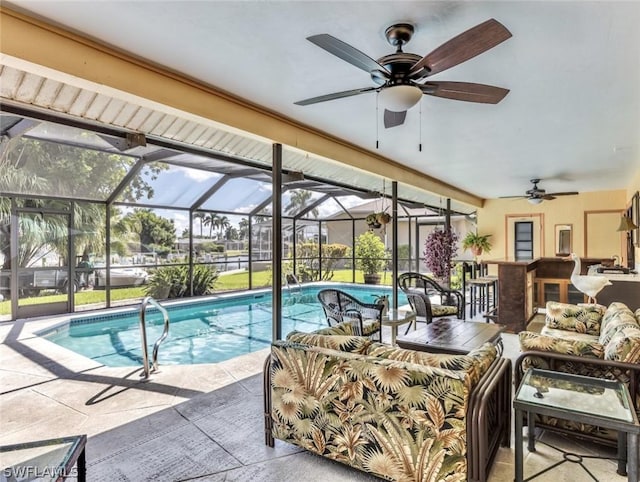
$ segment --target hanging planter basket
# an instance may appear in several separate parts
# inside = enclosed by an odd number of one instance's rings
[[[388,213],[382,212],[378,213],[376,213],[376,219],[378,223],[384,225],[388,224],[391,221],[391,217]]]
[[[373,214],[370,214],[366,217],[365,221],[370,229],[377,229],[381,227],[381,224],[378,222],[376,213],[371,213]]]

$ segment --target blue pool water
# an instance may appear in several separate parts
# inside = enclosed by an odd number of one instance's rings
[[[167,304],[171,322],[168,337],[159,349],[159,364],[190,364],[219,362],[244,354],[260,350],[270,345],[272,336],[272,298],[269,292],[244,294],[212,300],[201,300],[171,306]],[[138,309],[114,314],[100,314],[75,318],[67,324],[41,334],[49,340],[107,366],[137,366],[142,364]],[[301,288],[297,293],[283,292],[282,331],[283,336],[294,330],[308,332],[327,326],[323,311],[317,299],[317,292],[328,285]],[[373,302],[375,295],[392,293],[390,288],[353,285],[334,285],[365,302]],[[156,310],[150,307],[147,318],[147,334],[150,356],[152,345],[162,332],[163,326],[162,315]],[[407,303],[406,296],[399,294],[399,305]]]

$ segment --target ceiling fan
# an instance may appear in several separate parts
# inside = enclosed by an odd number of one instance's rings
[[[385,108],[384,125],[388,128],[404,124],[406,111],[418,103],[423,94],[450,99],[472,102],[495,104],[501,101],[508,93],[508,89],[476,83],[441,81],[421,82],[426,78],[462,63],[496,46],[513,36],[502,24],[494,19],[489,19],[451,39],[423,57],[416,54],[403,52],[402,48],[411,38],[414,32],[413,25],[405,23],[393,24],[385,30],[386,39],[392,46],[397,47],[396,52],[374,60],[352,46],[328,34],[313,35],[306,39],[343,60],[369,73],[376,86],[366,87],[328,94],[299,101],[294,104],[303,106],[352,96],[370,92],[379,92],[380,96],[379,100]]]
[[[533,183],[533,187],[525,192],[526,196],[504,196],[500,198],[522,198],[527,199],[528,202],[532,204],[540,204],[544,200],[552,200],[559,196],[576,195],[580,193],[576,192],[568,192],[546,193],[546,190],[538,187],[538,183],[540,182],[540,179],[531,179],[530,182]]]

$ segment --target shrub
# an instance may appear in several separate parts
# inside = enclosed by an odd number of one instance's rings
[[[191,296],[189,282],[189,266],[167,266],[156,269],[152,274],[145,289],[146,295],[159,299],[178,298]],[[195,265],[193,268],[193,296],[199,296],[213,294],[215,287],[215,283],[218,278],[218,272],[209,266],[205,265]]]

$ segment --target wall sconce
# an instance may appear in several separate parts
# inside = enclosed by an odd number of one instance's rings
[[[629,231],[631,231],[638,228],[630,218],[622,215],[619,227],[617,229],[618,232]]]

